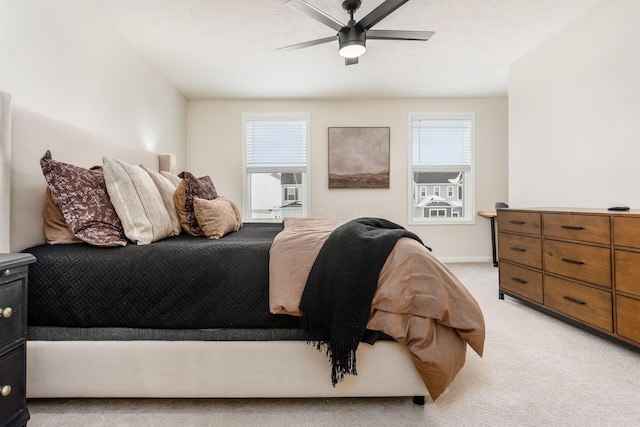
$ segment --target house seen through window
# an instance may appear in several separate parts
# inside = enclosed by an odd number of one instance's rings
[[[243,137],[244,141],[243,216],[248,221],[261,221],[280,220],[285,217],[306,217],[309,207],[309,187],[308,183],[309,165],[308,147],[309,139],[308,129],[309,115],[248,115],[243,116],[244,127]]]
[[[416,224],[473,223],[474,201],[473,167],[474,113],[461,113],[441,114],[425,113],[423,114],[410,114],[410,157],[411,161],[410,176],[410,214],[409,223]]]

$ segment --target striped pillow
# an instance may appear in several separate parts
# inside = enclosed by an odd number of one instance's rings
[[[103,156],[103,169],[107,192],[123,226],[126,237],[133,242],[141,245],[157,241],[175,234],[171,219],[160,194],[149,174],[140,167]]]

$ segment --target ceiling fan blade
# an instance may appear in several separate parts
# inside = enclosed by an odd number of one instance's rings
[[[407,40],[426,41],[435,34],[433,31],[414,31],[392,30],[368,30],[365,37],[369,40],[373,39],[382,40]]]
[[[285,4],[307,15],[323,24],[328,26],[336,31],[340,31],[345,25],[336,19],[330,16],[318,9],[302,0],[288,0]]]
[[[287,51],[300,49],[317,45],[337,40],[337,36],[338,35],[314,40],[301,43],[278,48],[275,50]]]
[[[360,20],[357,25],[361,26],[366,30],[368,30],[397,9],[409,1],[410,0],[386,0],[381,4]]]
[[[358,64],[358,57],[354,57],[356,58],[345,58],[345,66],[353,65]]]

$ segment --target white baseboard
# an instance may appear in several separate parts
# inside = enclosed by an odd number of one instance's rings
[[[491,257],[437,257],[441,262],[446,264],[451,263],[491,263],[493,262]]]

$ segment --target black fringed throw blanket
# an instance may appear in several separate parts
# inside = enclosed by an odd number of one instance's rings
[[[314,344],[320,351],[324,345],[332,365],[332,382],[334,386],[348,374],[356,375],[356,349],[365,332],[370,315],[372,301],[377,288],[379,274],[388,256],[399,238],[410,237],[422,243],[420,238],[399,225],[384,219],[372,218],[359,218],[346,223],[333,231],[323,245],[311,269],[300,302],[300,310],[302,325],[308,341]]]

